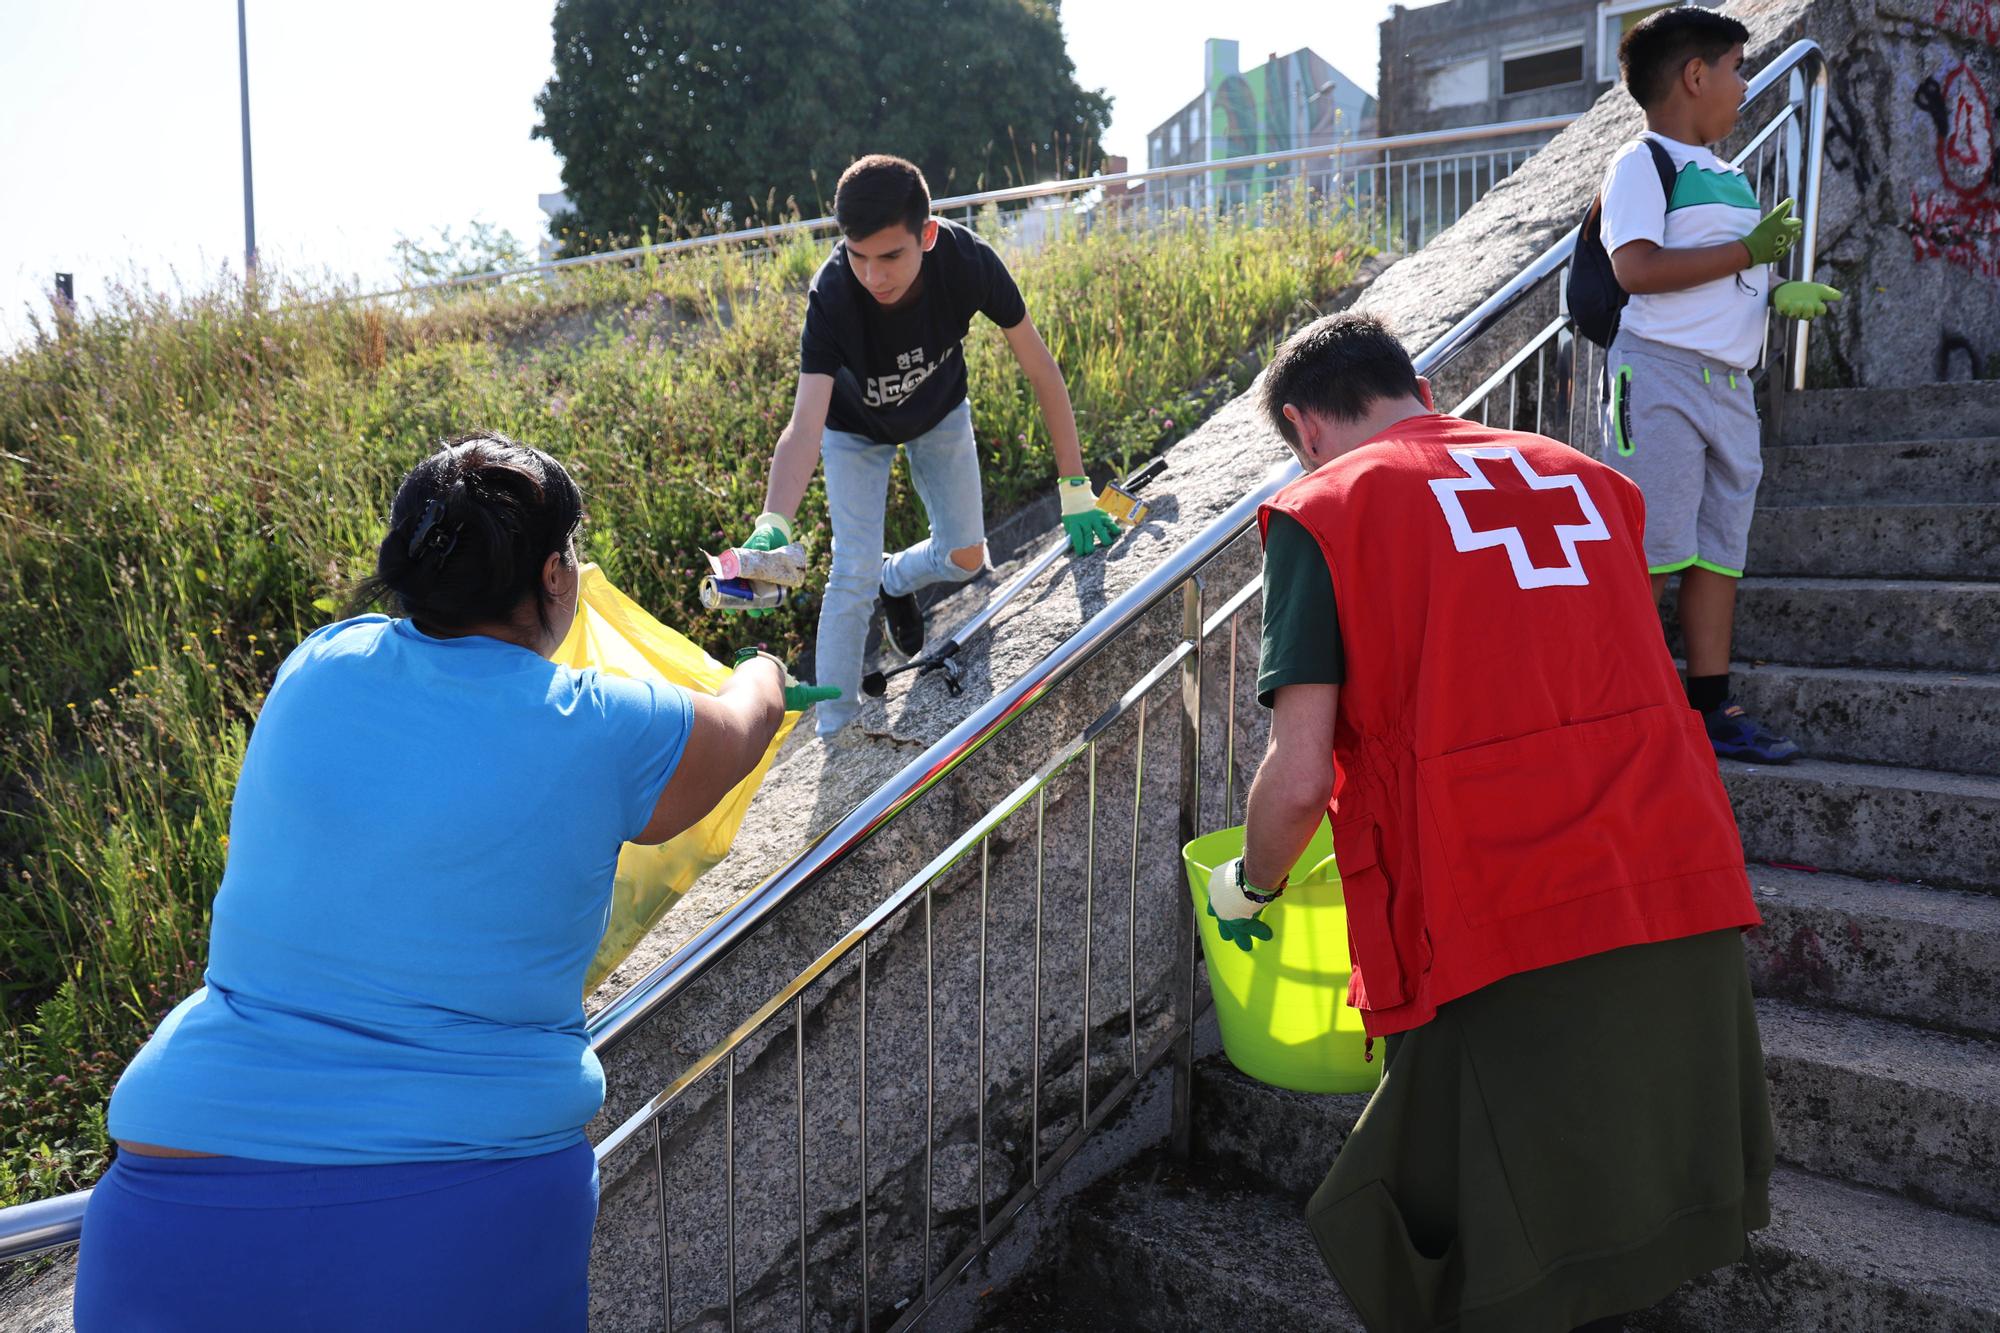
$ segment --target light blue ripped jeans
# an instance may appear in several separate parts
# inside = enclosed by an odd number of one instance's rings
[[[930,537],[884,559],[884,526],[887,486],[897,447],[849,433],[827,429],[822,443],[827,499],[832,529],[832,567],[823,598],[816,643],[817,684],[839,686],[842,697],[815,707],[817,734],[827,737],[851,720],[861,704],[862,657],[879,586],[900,597],[937,582],[968,582],[981,571],[961,569],[951,558],[951,552],[985,542],[981,480],[968,400],[964,400],[929,431],[901,446],[908,456],[911,481],[927,513]]]

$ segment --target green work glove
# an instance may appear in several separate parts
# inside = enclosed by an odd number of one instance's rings
[[[1803,321],[1810,321],[1825,313],[1829,304],[1843,299],[1843,293],[1836,288],[1812,281],[1790,281],[1778,285],[1772,292],[1771,305],[1782,316]]]
[[[1219,935],[1245,952],[1252,951],[1256,940],[1271,940],[1273,933],[1271,927],[1259,919],[1262,909],[1284,892],[1284,883],[1269,891],[1262,891],[1246,884],[1241,872],[1241,858],[1233,858],[1214,869],[1209,879],[1207,911],[1217,920]]]
[[[1742,240],[1754,265],[1771,263],[1787,254],[1803,232],[1804,221],[1792,217],[1793,200],[1788,197],[1782,201],[1768,214],[1760,220]]]
[[[753,657],[765,657],[778,666],[783,682],[783,708],[788,713],[801,713],[818,703],[839,698],[842,692],[838,687],[801,684],[793,677],[785,663],[774,655],[755,647],[738,649],[733,664],[739,667]]]
[[[1096,544],[1108,548],[1118,540],[1120,530],[1115,520],[1107,513],[1097,507],[1096,497],[1086,477],[1059,477],[1058,488],[1062,509],[1062,523],[1070,541],[1073,554],[1080,556],[1090,554]]]
[[[1258,938],[1267,941],[1273,937],[1272,928],[1255,916],[1233,919],[1220,918],[1211,903],[1207,909],[1210,916],[1216,918],[1218,933],[1222,939],[1235,944],[1242,951],[1251,953]]]
[[[740,549],[767,551],[777,550],[795,541],[793,523],[783,515],[769,511],[759,514],[752,536],[742,544]]]

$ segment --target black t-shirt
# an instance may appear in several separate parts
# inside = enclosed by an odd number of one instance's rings
[[[853,276],[844,241],[836,245],[813,279],[801,341],[801,373],[831,375],[836,380],[827,425],[890,445],[908,442],[933,428],[967,396],[967,380],[962,344],[974,315],[982,313],[1004,330],[1026,318],[1025,302],[1001,259],[986,242],[962,226],[940,218],[935,246],[924,254],[916,297],[897,310],[885,310]]]

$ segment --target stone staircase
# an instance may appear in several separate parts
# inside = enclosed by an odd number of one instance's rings
[[[1634,1328],[1782,1333],[1936,1333],[2000,1329],[2000,384],[1812,393],[1788,401],[1767,471],[1738,613],[1736,695],[1813,756],[1786,768],[1724,764],[1765,925],[1746,938],[1770,1077],[1779,1156],[1772,1226],[1754,1238],[1770,1301],[1744,1264],[1697,1281],[1631,1323]],[[1193,1161],[1179,1165],[1160,1152],[1082,1194],[1031,1278],[990,1304],[985,1329],[1351,1330],[1361,1325],[1325,1271],[1298,1215],[1366,1102],[1364,1098],[1294,1094],[1254,1083],[1216,1056],[1197,1067]]]

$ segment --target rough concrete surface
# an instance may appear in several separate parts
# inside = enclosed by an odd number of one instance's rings
[[[1757,575],[1971,579],[2000,579],[2000,498],[1993,501],[1951,503],[1760,506],[1750,538],[1746,569]]]
[[[1753,716],[1786,719],[1786,733],[1810,756],[1824,760],[1866,762],[2000,776],[2000,676],[1841,668],[1818,668],[1771,663],[1756,665],[1738,664],[1732,673],[1731,693]]]
[[[1746,935],[1746,952],[1756,992],[1859,1011],[1988,1038],[2000,1038],[2000,897],[1758,865],[1749,868],[1764,925]]]
[[[1990,501],[2000,498],[2000,438],[1805,444],[1766,444],[1763,451],[1764,473],[1758,491],[1759,503],[1778,505],[1813,503],[1833,504],[1950,502],[1971,499]]]
[[[1766,998],[1757,1003],[1781,1160],[1971,1215],[2000,1221],[2000,1048],[1989,1042],[1925,1031],[1894,1021],[1837,1012]]]
[[[1362,1323],[1330,1276],[1301,1220],[1297,1203],[1262,1191],[1232,1188],[1227,1180],[1176,1168],[1159,1157],[1099,1186],[1079,1201],[1058,1283],[1064,1295],[1087,1293],[1080,1304],[1100,1310],[1104,1328],[1218,1330],[1293,1329],[1313,1333],[1360,1333]]]
[[[1973,888],[1991,888],[1996,878],[1993,851],[2000,843],[2000,778],[1800,759],[1786,766],[1756,766],[1725,760],[1721,766],[1743,836],[1746,854],[1754,860],[1805,865],[1845,873]]]
[[[1737,1264],[1689,1284],[1655,1310],[1629,1321],[1633,1327],[1670,1333],[1708,1333],[1753,1328],[1765,1333],[1967,1333],[2000,1327],[2000,1227],[1979,1219],[1959,1217],[1888,1194],[1781,1167],[1772,1178],[1773,1225],[1752,1237],[1760,1266],[1772,1292],[1767,1300],[1746,1265]]]

